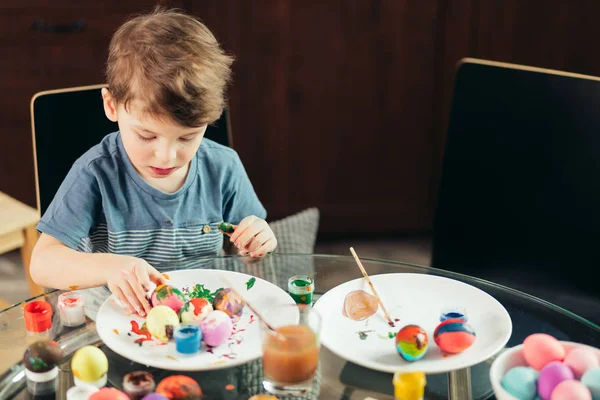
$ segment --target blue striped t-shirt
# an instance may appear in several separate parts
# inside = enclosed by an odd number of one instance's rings
[[[160,271],[195,267],[199,257],[218,254],[223,245],[223,237],[218,228],[219,222],[224,221],[236,224],[250,214],[266,219],[266,213],[255,192],[238,155],[234,150],[204,138],[191,164],[187,177],[182,187],[174,193],[166,193],[150,185],[136,171],[124,149],[119,132],[110,134],[76,161],[38,225],[37,229],[56,238],[69,247],[84,252],[103,252],[133,256],[144,259]]]

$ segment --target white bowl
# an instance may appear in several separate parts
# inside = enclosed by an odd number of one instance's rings
[[[519,400],[507,392],[501,385],[501,381],[506,372],[512,368],[518,366],[528,366],[523,354],[523,344],[504,350],[494,361],[490,369],[490,378],[493,390],[497,400]],[[587,345],[565,341],[560,341],[567,353],[575,347],[581,347],[590,349],[600,356],[600,349],[595,348]]]

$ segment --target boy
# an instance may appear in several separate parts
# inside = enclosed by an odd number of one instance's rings
[[[223,245],[223,236],[217,228],[221,221],[238,224],[230,239],[242,255],[260,258],[275,249],[277,242],[266,220],[266,212],[258,199],[236,152],[203,138],[207,125],[217,120],[223,111],[226,86],[230,79],[232,59],[224,53],[212,33],[200,22],[185,14],[157,9],[150,14],[137,17],[121,26],[111,40],[106,70],[108,87],[101,91],[106,117],[119,124],[119,131],[110,134],[76,161],[37,227],[42,234],[33,251],[31,269],[32,279],[41,286],[65,289],[76,287],[88,288],[106,285],[128,312],[145,316],[151,307],[144,295],[151,285],[166,282],[159,271],[196,267],[199,257],[218,253]]]

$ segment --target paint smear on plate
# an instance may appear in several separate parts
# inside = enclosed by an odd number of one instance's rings
[[[347,294],[345,298],[342,312],[343,316],[355,321],[361,321],[370,317],[376,313],[379,307],[377,298],[374,296],[362,290],[356,290]]]

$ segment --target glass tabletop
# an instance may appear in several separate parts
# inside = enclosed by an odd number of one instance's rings
[[[111,351],[100,339],[96,331],[94,305],[86,303],[88,317],[85,324],[75,328],[62,326],[57,308],[57,300],[62,291],[52,290],[39,297],[25,300],[0,312],[0,354],[2,359],[0,381],[0,399],[19,399],[32,398],[27,394],[24,368],[21,362],[24,352],[31,340],[26,331],[23,312],[26,303],[45,297],[53,308],[53,322],[50,335],[63,349],[66,358],[59,367],[58,390],[56,398],[65,399],[66,390],[74,384],[70,367],[70,358],[77,349],[86,345],[96,345],[104,351],[109,360],[108,386],[121,387],[122,378],[128,371],[145,370],[151,372],[157,382],[168,375],[188,374],[199,382],[204,391],[206,399],[224,398],[224,388],[236,387],[237,394],[227,392],[230,398],[245,399],[264,390],[260,387],[261,377],[251,375],[263,370],[254,366],[242,366],[192,374],[146,367],[126,359]],[[559,339],[600,347],[600,327],[555,305],[513,289],[475,278],[443,270],[399,262],[364,258],[362,264],[370,276],[388,273],[410,273],[434,275],[461,281],[484,291],[500,302],[509,313],[514,327],[506,348],[520,344],[531,333],[547,333]],[[199,260],[198,267],[242,272],[269,281],[287,291],[288,278],[301,274],[314,277],[315,287],[314,302],[323,294],[339,285],[362,276],[353,257],[347,256],[296,254],[273,254],[259,262],[249,263],[246,257],[216,257]],[[320,353],[320,365],[311,394],[302,398],[313,399],[393,399],[392,374],[371,370],[342,359],[323,346]],[[428,374],[425,399],[494,399],[489,377],[489,367],[497,355],[482,363],[467,369],[444,374]]]

